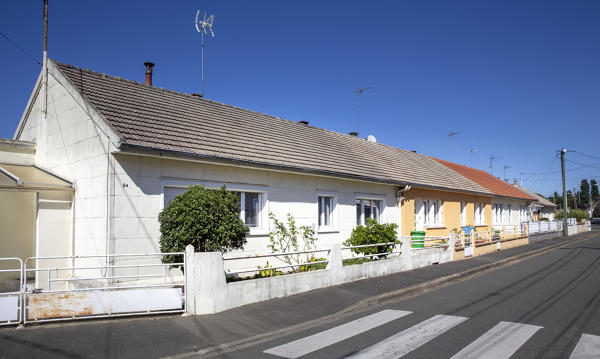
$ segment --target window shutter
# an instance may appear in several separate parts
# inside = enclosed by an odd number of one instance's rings
[[[423,229],[424,221],[424,201],[418,199],[416,200],[415,201],[415,229],[417,230],[421,230]]]
[[[444,202],[440,200],[438,200],[438,206],[439,210],[438,219],[438,225],[443,226],[444,222],[443,215],[443,204]]]

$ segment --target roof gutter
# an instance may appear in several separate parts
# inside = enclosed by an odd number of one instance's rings
[[[0,172],[15,181],[18,187],[22,187],[23,185],[23,181],[17,176],[0,166]]]
[[[332,171],[321,171],[308,168],[269,164],[256,161],[249,161],[239,160],[223,157],[207,155],[189,152],[177,151],[166,149],[160,149],[148,146],[119,142],[119,153],[127,154],[146,155],[178,160],[189,159],[200,162],[213,163],[217,163],[239,167],[244,167],[252,169],[260,168],[280,172],[289,172],[297,174],[315,175],[320,176],[336,178],[344,178],[352,180],[381,184],[397,186],[410,186],[428,189],[452,192],[457,192],[475,195],[486,196],[492,197],[492,194],[473,191],[432,186],[423,184],[389,180],[378,178],[348,174]]]

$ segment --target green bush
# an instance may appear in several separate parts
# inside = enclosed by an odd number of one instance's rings
[[[398,225],[394,223],[384,224],[379,224],[374,220],[368,217],[366,226],[359,225],[355,227],[352,232],[350,238],[343,243],[346,246],[355,246],[372,244],[391,243],[398,243],[397,238],[397,231]],[[393,250],[393,245],[385,245],[383,246],[356,248],[352,249],[353,253],[368,255],[378,254],[381,253],[381,257],[384,257]]]
[[[582,210],[578,209],[572,209],[568,211],[568,218],[576,218],[579,223],[588,219],[588,215],[587,211]],[[555,217],[557,219],[563,219],[564,215],[564,210],[560,210],[556,212]]]
[[[160,243],[161,252],[184,252],[186,246],[192,244],[196,252],[206,252],[215,251],[224,252],[234,249],[242,249],[246,242],[246,237],[250,230],[239,217],[240,202],[233,192],[228,192],[224,185],[219,189],[208,189],[203,186],[194,185],[189,187],[184,193],[176,196],[160,213],[158,217],[161,232]],[[181,254],[176,256],[163,256],[163,263],[171,263],[182,262]]]

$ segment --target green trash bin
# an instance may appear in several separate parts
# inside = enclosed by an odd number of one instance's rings
[[[412,248],[422,248],[424,247],[425,235],[425,231],[411,231],[412,242],[411,244]]]

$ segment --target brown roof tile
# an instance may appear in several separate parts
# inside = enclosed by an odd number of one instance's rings
[[[393,184],[409,184],[417,186],[479,193],[490,195],[488,190],[426,156],[379,143],[373,143],[363,139],[231,106],[195,96],[157,88],[60,63],[55,63],[62,72],[81,93],[85,99],[94,105],[120,137],[124,147],[144,147],[189,155],[352,178],[370,180]]]
[[[440,163],[455,171],[461,175],[471,180],[485,188],[496,195],[531,200],[536,200],[536,199],[519,190],[513,186],[491,175],[484,171],[459,164],[431,157]]]

